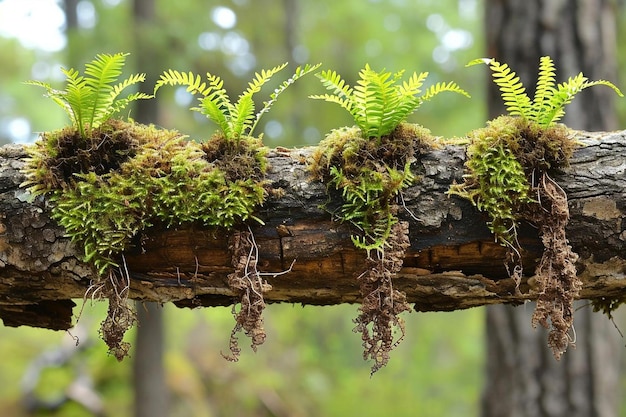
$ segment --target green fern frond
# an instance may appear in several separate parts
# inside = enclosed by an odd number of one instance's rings
[[[613,89],[622,98],[622,92],[613,84],[607,80],[590,81],[581,73],[568,79],[568,81],[555,85],[556,71],[553,61],[549,56],[543,56],[540,60],[538,80],[534,98],[531,103],[519,78],[506,64],[502,64],[492,59],[476,59],[465,65],[488,64],[493,73],[493,79],[500,89],[506,108],[510,115],[517,116],[535,122],[545,129],[562,118],[564,114],[564,107],[572,101],[576,94],[584,89],[597,85],[604,85]]]
[[[547,111],[550,106],[550,100],[554,95],[556,91],[556,70],[552,59],[548,56],[540,57],[540,64],[537,85],[533,102],[532,109],[533,116],[540,124],[544,124],[538,119],[541,119],[543,114]]]
[[[250,133],[254,131],[260,119],[264,113],[268,112],[271,107],[276,101],[279,95],[283,92],[292,84],[300,78],[309,73],[319,68],[322,64],[318,64],[312,65],[307,63],[304,67],[300,66],[297,67],[294,73],[294,75],[285,81],[276,89],[270,95],[270,100],[265,102],[263,108],[257,113],[256,118],[250,129]]]
[[[260,91],[262,86],[270,80],[272,76],[286,67],[288,63],[284,63],[269,70],[262,70],[261,73],[255,73],[254,79],[248,84],[248,88],[241,96],[252,95]]]
[[[194,107],[192,110],[198,111],[205,115],[216,124],[226,137],[234,137],[231,121],[235,110],[228,95],[223,87],[223,80],[218,76],[207,73],[207,78],[209,82],[209,86],[204,89],[204,97],[200,99],[200,107]]]
[[[420,97],[421,87],[428,75],[428,72],[413,73],[407,82],[398,83],[405,71],[399,71],[393,74],[384,70],[376,72],[367,64],[359,73],[359,79],[356,86],[352,89],[335,71],[327,70],[317,74],[324,86],[334,94],[312,95],[308,97],[339,104],[350,113],[365,138],[380,138],[389,134],[425,101],[442,91],[451,91],[470,96],[455,83],[439,83],[429,89],[425,95]]]
[[[338,104],[346,110],[351,113],[352,111],[353,102],[351,98],[343,98],[339,96],[335,95],[327,94],[322,94],[318,95],[310,95],[309,98],[316,99],[320,99],[329,102]]]
[[[121,76],[127,53],[119,53],[114,55],[103,54],[97,55],[95,59],[85,65],[85,80],[86,84],[90,89],[90,107],[88,117],[85,121],[92,127],[96,127],[102,119],[107,113],[115,98],[111,93],[114,88],[112,85]]]
[[[421,93],[421,88],[427,77],[429,73],[427,72],[422,72],[418,74],[415,71],[411,76],[408,81],[404,81],[398,88],[400,95],[405,96],[415,96]]]
[[[207,73],[208,84],[202,81],[201,77],[190,72],[184,73],[174,70],[169,70],[164,72],[155,86],[155,92],[164,85],[185,85],[189,93],[202,95],[199,107],[191,107],[191,110],[200,112],[216,123],[227,139],[236,140],[244,136],[251,135],[259,121],[260,117],[269,109],[280,93],[297,79],[316,68],[307,65],[303,71],[299,66],[294,75],[270,96],[272,100],[264,103],[264,108],[255,115],[255,107],[253,96],[277,73],[286,67],[287,62],[267,70],[255,73],[253,79],[248,83],[248,87],[238,98],[237,103],[232,103],[226,91],[223,87],[223,81],[219,76]]]
[[[321,80],[324,87],[329,90],[335,95],[342,98],[351,100],[353,92],[352,88],[348,85],[346,83],[336,71],[332,70],[325,70],[315,75]],[[323,96],[318,96],[314,95],[309,97],[314,99],[321,98],[323,99]]]
[[[112,99],[114,100],[121,94],[123,90],[131,86],[141,82],[145,81],[146,76],[145,72],[140,74],[134,74],[130,76],[125,80],[113,86],[111,93]],[[145,96],[152,97],[149,95],[144,93]]]
[[[614,90],[619,97],[624,97],[624,95],[619,88],[609,81],[607,80],[597,80],[595,81],[587,82],[584,86],[583,88],[587,88],[592,87],[598,85],[603,85],[609,87]]]
[[[366,65],[364,69],[359,72],[360,78],[354,88],[353,97],[354,103],[352,116],[353,116],[357,125],[361,127],[366,136],[379,138],[384,135],[389,133],[396,127],[391,125],[392,118],[385,117],[387,109],[395,109],[399,102],[399,95],[394,87],[394,81],[398,78],[398,74],[391,79],[391,73],[383,71],[377,72]]]
[[[531,110],[532,106],[531,101],[526,92],[524,87],[516,73],[511,70],[507,64],[501,64],[495,60],[491,60],[490,67],[492,69],[494,81],[499,88],[507,110],[512,115],[517,115],[526,118],[531,118],[532,114]]]
[[[92,104],[92,94],[84,78],[79,75],[78,71],[72,69],[68,70],[62,69],[62,72],[66,75],[67,85],[63,100],[67,101],[68,104],[71,109],[72,116],[71,119],[78,128],[81,137],[86,137],[85,127],[86,113]]]
[[[153,98],[153,96],[145,93],[139,92],[131,94],[124,98],[114,100],[110,108],[109,114],[103,115],[108,119],[109,116],[113,114],[118,113],[128,106],[132,102],[141,99],[148,99]]]
[[[252,93],[247,95],[242,95],[239,99],[237,104],[233,107],[231,115],[232,125],[232,131],[238,136],[242,135],[248,127],[253,125],[255,119],[254,112],[256,107],[252,98]]]
[[[128,53],[99,54],[90,62],[85,65],[84,76],[74,69],[62,69],[67,85],[65,90],[56,90],[51,88],[49,84],[33,81],[26,83],[45,88],[49,97],[66,111],[72,123],[77,129],[82,138],[86,138],[88,129],[96,128],[106,121],[115,113],[123,109],[132,101],[151,98],[149,94],[139,93],[131,94],[124,98],[119,97],[123,90],[130,86],[145,80],[145,74],[134,74],[125,80],[118,83]]]
[[[154,95],[163,85],[176,86],[187,86],[186,91],[192,94],[198,93],[205,96],[211,91],[211,88],[207,89],[206,83],[204,82],[202,77],[191,72],[178,72],[180,71],[170,69],[162,73],[154,88]],[[222,86],[221,85],[218,87],[212,86],[218,89]],[[210,74],[206,75],[210,77]]]
[[[429,100],[440,93],[445,92],[452,92],[460,94],[470,99],[470,95],[466,91],[459,87],[456,82],[451,81],[447,83],[441,82],[433,85],[427,89],[423,96],[420,97],[420,101],[424,102]]]

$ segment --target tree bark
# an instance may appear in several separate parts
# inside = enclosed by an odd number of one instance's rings
[[[165,338],[164,313],[162,308],[154,302],[138,303],[137,312],[136,353],[133,358],[134,417],[166,417],[170,415],[169,404],[169,391],[167,386],[164,359],[164,344]],[[158,55],[160,48],[153,36],[157,25],[155,17],[155,0],[133,0],[133,33],[135,45],[136,68],[146,72],[146,82],[141,84],[140,90],[148,94],[152,94],[149,86],[155,85],[158,78],[159,71],[156,66]],[[159,119],[158,99],[152,100],[140,100],[135,103],[136,120],[141,123],[149,123]]]
[[[395,288],[405,292],[417,311],[447,311],[483,305],[505,303],[519,304],[536,296],[532,277],[523,281],[517,292],[503,265],[504,249],[494,242],[485,224],[485,218],[466,201],[446,194],[450,184],[462,178],[465,153],[461,146],[449,146],[423,155],[411,168],[421,179],[403,194],[407,210],[400,213],[402,219],[409,222],[411,246],[407,251],[403,268],[394,281]],[[273,288],[265,296],[266,302],[286,302],[319,305],[360,302],[359,289],[355,277],[361,273],[366,255],[352,246],[350,225],[333,223],[327,211],[319,207],[328,201],[325,185],[310,181],[305,162],[311,155],[312,148],[290,150],[279,148],[269,153],[271,168],[267,178],[275,191],[258,213],[265,225],[251,224],[259,251],[259,267]],[[80,261],[79,251],[49,217],[50,209],[42,197],[30,201],[28,192],[18,186],[25,179],[20,172],[25,156],[24,147],[9,145],[0,149],[0,316],[8,326],[26,325],[62,329],[71,327],[72,298],[83,298],[94,276],[92,268]],[[626,294],[626,221],[625,133],[579,133],[577,138],[585,145],[576,152],[570,168],[557,178],[569,194],[572,219],[569,229],[571,243],[580,256],[579,272],[584,284],[582,298],[615,297]],[[236,301],[227,285],[227,275],[232,272],[228,231],[207,229],[194,225],[164,230],[146,230],[123,256],[132,279],[130,297],[140,301],[171,302],[186,307],[228,305]],[[526,272],[530,277],[542,249],[535,230],[529,226],[522,231]]]
[[[591,308],[579,308],[575,315],[576,349],[570,349],[558,363],[546,343],[548,333],[543,329],[534,330],[529,326],[534,308],[532,304],[521,309],[502,305],[487,307],[487,375],[483,399],[483,417],[535,417],[588,416],[609,417],[618,415],[620,355],[623,349],[619,333],[609,321],[593,313]],[[540,56],[550,55],[554,61],[561,82],[581,72],[591,80],[606,79],[616,81],[616,2],[609,0],[535,0],[523,2],[512,0],[491,0],[486,3],[487,55],[508,64],[519,76],[531,95],[536,81]],[[614,108],[615,93],[607,88],[592,88],[583,92],[567,108],[564,123],[575,129],[602,130],[615,129],[617,123]],[[490,119],[502,113],[504,109],[498,88],[490,82],[488,106]],[[573,224],[568,231],[570,239],[576,239],[583,230]],[[575,202],[570,202],[570,209],[574,215]],[[619,268],[614,272],[623,274],[624,270]],[[579,272],[585,266],[579,265]]]

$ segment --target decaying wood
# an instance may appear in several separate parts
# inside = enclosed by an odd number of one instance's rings
[[[405,209],[400,216],[410,223],[411,246],[408,250],[402,270],[394,282],[395,288],[402,290],[418,311],[446,311],[498,303],[518,303],[535,298],[532,273],[542,250],[535,230],[529,225],[521,232],[526,278],[517,290],[503,267],[504,249],[494,242],[485,224],[485,218],[466,201],[444,194],[453,181],[461,181],[465,154],[461,146],[449,146],[430,153],[414,163],[413,168],[421,180],[403,194]],[[319,305],[359,302],[359,289],[355,278],[364,267],[365,253],[353,249],[349,226],[333,223],[328,212],[320,208],[327,200],[324,185],[309,181],[305,163],[312,149],[279,149],[270,152],[271,171],[268,177],[275,192],[258,214],[266,224],[251,226],[259,252],[259,268],[273,288],[265,296],[266,302],[285,302]],[[0,318],[9,326],[25,325],[61,329],[71,327],[72,299],[82,299],[94,275],[89,266],[81,262],[75,247],[49,217],[49,208],[42,197],[32,201],[27,191],[18,186],[25,179],[20,172],[25,155],[23,147],[12,145],[0,149]],[[626,296],[626,132],[604,133],[578,132],[578,138],[583,145],[576,153],[570,168],[556,178],[569,195],[571,219],[568,231],[571,244],[580,257],[578,272],[584,283],[582,298]],[[137,238],[134,247],[124,255],[132,279],[130,297],[138,300],[168,302],[187,307],[227,305],[235,301],[225,279],[232,270],[227,231],[190,226],[184,228],[148,231]]]

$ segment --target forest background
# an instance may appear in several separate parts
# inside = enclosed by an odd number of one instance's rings
[[[34,141],[38,132],[57,129],[66,124],[65,114],[35,88],[22,83],[33,78],[62,86],[60,67],[80,68],[97,53],[131,52],[129,72],[157,73],[170,68],[203,74],[208,71],[223,78],[230,94],[242,92],[255,71],[289,61],[291,73],[300,64],[321,62],[324,68],[334,69],[353,85],[366,62],[377,70],[430,72],[428,83],[453,80],[472,94],[472,101],[446,93],[426,103],[411,119],[443,137],[460,136],[486,123],[486,69],[464,67],[472,59],[484,56],[484,2],[477,0],[316,0],[156,1],[154,22],[135,22],[130,0],[0,0],[0,129],[0,143]],[[254,415],[323,416],[358,415],[479,416],[484,364],[484,310],[478,309],[448,313],[406,313],[407,337],[392,354],[390,364],[370,379],[369,364],[362,360],[359,334],[352,333],[357,306],[311,307],[272,304],[266,311],[267,342],[255,353],[244,347],[240,363],[225,362],[219,351],[226,351],[233,322],[229,307],[188,311],[165,305],[165,367],[172,416]],[[77,328],[69,334],[36,329],[0,327],[0,408],[5,415],[26,416],[21,400],[30,387],[39,399],[54,399],[83,377],[103,402],[108,415],[131,416],[133,357],[120,363],[108,354],[96,331],[106,307],[103,303],[87,302]],[[307,99],[308,95],[324,92],[318,80],[310,75],[289,88],[263,120],[260,129],[268,146],[314,146],[330,129],[352,124],[348,114],[327,103]],[[207,139],[215,128],[204,117],[188,110],[194,99],[181,88],[160,91],[158,126],[178,130],[195,140]],[[67,364],[42,368],[34,386],[29,386],[29,373],[54,352],[73,352]],[[155,52],[149,68],[132,66],[146,41]],[[52,415],[91,416],[81,405],[69,402]],[[626,109],[622,99],[617,106],[621,126],[626,126]],[[618,7],[621,40],[626,26],[626,11]],[[620,53],[620,77],[624,78],[626,53]],[[64,12],[68,3],[78,12],[73,17]],[[80,345],[75,348],[73,336],[80,336]],[[620,414],[626,417],[626,401]]]

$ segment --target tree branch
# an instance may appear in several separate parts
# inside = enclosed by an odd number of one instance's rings
[[[394,281],[394,288],[404,291],[417,311],[446,311],[496,303],[518,303],[535,298],[533,271],[542,249],[535,230],[528,224],[521,233],[526,280],[522,281],[518,291],[503,267],[504,249],[494,242],[485,224],[485,218],[466,201],[445,194],[452,182],[462,180],[465,155],[462,146],[448,146],[425,155],[411,167],[421,180],[403,194],[405,209],[399,216],[409,222],[411,246],[407,251],[403,268]],[[328,201],[324,185],[309,180],[305,163],[313,149],[278,149],[270,151],[271,170],[268,176],[273,188],[283,190],[273,194],[258,213],[265,225],[251,225],[259,251],[259,268],[273,289],[265,294],[265,302],[285,302],[319,305],[360,302],[357,278],[364,266],[365,253],[354,248],[350,240],[351,227],[331,222],[329,213],[319,207]],[[0,318],[9,326],[25,325],[61,329],[71,327],[72,298],[83,298],[95,276],[91,268],[80,260],[77,249],[49,217],[49,208],[42,197],[30,202],[28,192],[18,186],[25,178],[20,172],[25,156],[24,147],[12,145],[0,149]],[[577,132],[577,136],[583,145],[575,154],[569,169],[555,178],[568,193],[571,218],[568,235],[573,248],[580,256],[578,270],[584,286],[581,296],[588,299],[626,296],[626,132],[604,133]],[[232,270],[228,231],[204,229],[193,225],[184,228],[146,231],[124,255],[132,279],[130,298],[189,307],[233,304],[235,299],[225,282]]]

